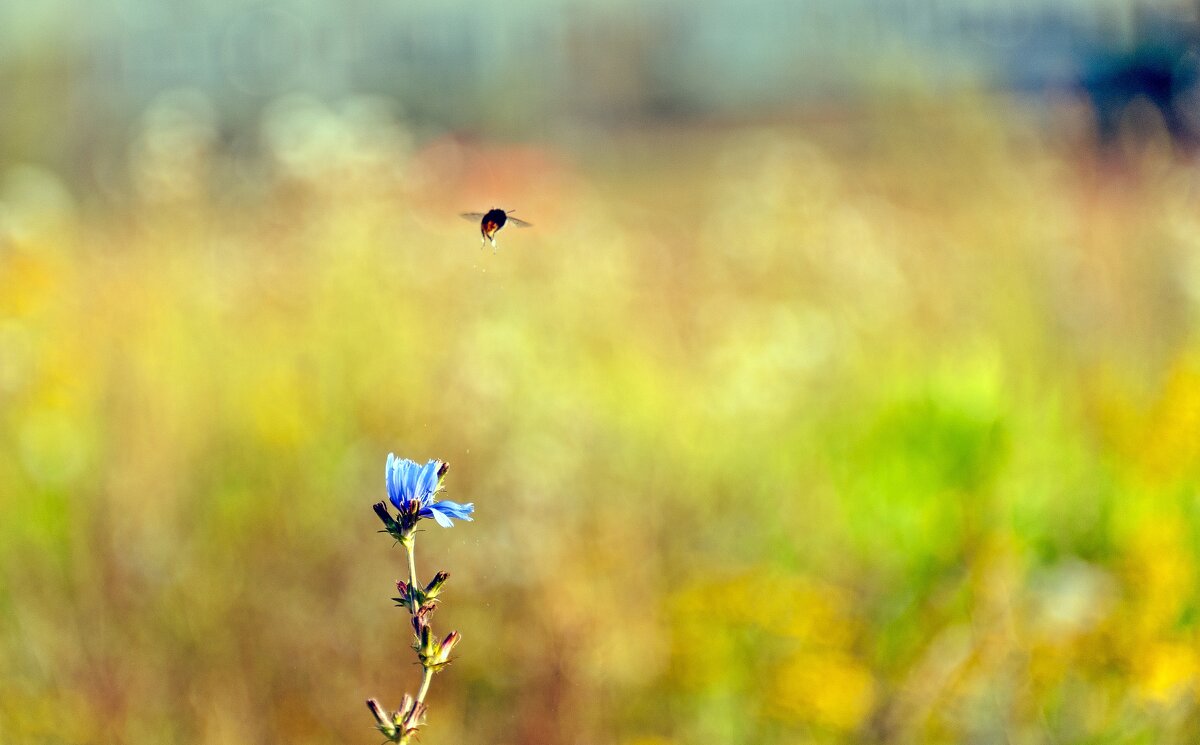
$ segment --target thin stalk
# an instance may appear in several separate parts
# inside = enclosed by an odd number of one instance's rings
[[[416,699],[416,703],[422,703],[428,692],[434,673],[434,671],[428,668],[424,668],[422,680]]]
[[[404,543],[408,559],[409,571],[409,579],[411,587],[418,587],[416,574],[415,561],[415,541],[411,535]],[[421,684],[416,699],[417,703],[423,703],[428,691],[433,677],[434,671],[428,668],[424,668]],[[417,608],[411,610],[415,614]]]
[[[410,534],[407,540],[403,541],[403,545],[405,546],[407,555],[409,570],[409,578],[410,586],[416,588],[417,584],[415,561],[414,550],[415,552],[415,542],[414,537]]]

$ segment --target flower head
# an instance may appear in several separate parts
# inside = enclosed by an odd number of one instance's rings
[[[438,501],[434,496],[443,488],[441,481],[449,467],[441,461],[431,460],[422,466],[410,460],[398,458],[389,452],[385,472],[388,497],[401,516],[414,515],[416,519],[433,517],[442,527],[453,527],[452,519],[472,521],[473,503],[461,504],[447,500]]]
[[[439,474],[442,470],[443,462],[436,460],[429,460],[423,467],[410,460],[397,458],[392,452],[388,454],[385,473],[387,490],[390,501],[402,513],[410,511],[413,502],[422,507],[431,501],[434,494],[442,488]]]

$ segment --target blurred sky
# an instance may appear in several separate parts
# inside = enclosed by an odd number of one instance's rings
[[[258,144],[256,125],[264,107],[283,94],[307,93],[329,102],[353,93],[381,96],[406,122],[434,131],[453,129],[507,137],[563,138],[565,132],[659,119],[746,118],[840,103],[886,92],[937,93],[969,86],[1018,87],[1041,95],[1075,86],[1106,57],[1134,50],[1150,28],[1192,34],[1197,5],[1179,0],[1022,0],[1018,2],[919,0],[777,0],[746,3],[729,0],[584,3],[570,0],[470,3],[305,2],[291,3],[109,1],[85,4],[50,1],[0,4],[0,159],[40,161],[86,183],[97,154],[126,140],[137,116],[161,94],[180,89],[196,90],[212,106],[223,146],[252,152]]]

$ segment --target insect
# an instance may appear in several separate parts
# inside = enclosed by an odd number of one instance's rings
[[[470,220],[480,220],[481,242],[481,249],[484,242],[490,242],[494,249],[496,248],[495,234],[508,223],[521,227],[531,227],[530,223],[511,216],[507,210],[493,208],[485,213],[462,213],[462,218]]]

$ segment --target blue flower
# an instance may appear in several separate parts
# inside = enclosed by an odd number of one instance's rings
[[[439,473],[443,464],[437,460],[430,460],[423,467],[410,460],[397,458],[393,453],[389,453],[386,465],[386,485],[389,499],[398,511],[403,513],[409,511],[411,502],[416,502],[423,507],[431,500],[435,492],[440,489],[440,480]]]
[[[389,452],[385,469],[387,491],[389,499],[401,515],[416,513],[418,518],[432,518],[443,527],[453,527],[452,519],[472,521],[473,503],[461,504],[447,500],[439,501],[435,499],[436,493],[442,489],[441,478],[445,471],[445,464],[437,460],[430,460],[423,467],[410,460],[398,458]]]

